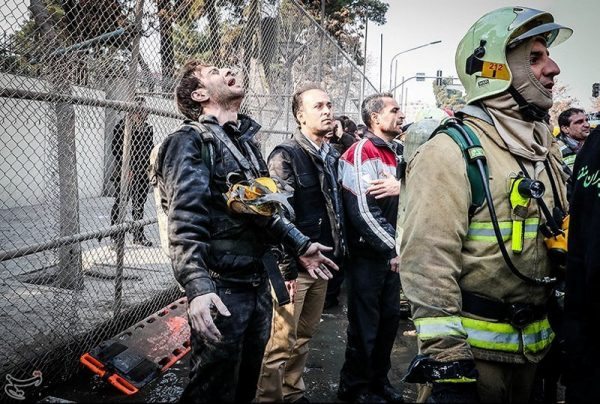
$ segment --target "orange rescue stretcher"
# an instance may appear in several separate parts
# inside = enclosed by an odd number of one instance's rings
[[[122,332],[113,338],[105,341],[80,357],[80,362],[86,367],[125,394],[132,395],[138,392],[141,388],[170,367],[190,351],[190,330],[187,313],[187,298],[181,298]]]

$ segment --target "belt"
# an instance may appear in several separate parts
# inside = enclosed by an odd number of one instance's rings
[[[266,273],[252,273],[242,274],[238,273],[233,275],[231,274],[223,274],[216,272],[212,270],[208,270],[209,275],[212,279],[218,286],[230,288],[254,288],[260,286],[266,278]]]
[[[524,303],[507,303],[491,300],[469,292],[462,291],[462,305],[463,311],[481,317],[493,319],[502,322],[507,322],[517,328],[521,328],[537,320],[541,320],[547,316],[547,307]]]
[[[234,240],[230,239],[216,239],[210,241],[210,248],[213,255],[223,255],[227,254],[247,256],[261,259],[265,251],[265,247],[263,244],[259,244],[256,240],[248,240],[238,239]]]

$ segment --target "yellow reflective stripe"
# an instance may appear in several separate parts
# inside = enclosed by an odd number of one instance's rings
[[[469,227],[469,230],[466,238],[470,240],[496,242],[496,237],[493,228],[492,222],[472,222]],[[512,221],[498,222],[500,229],[504,242],[510,239],[511,232],[512,228]]]
[[[461,317],[456,316],[448,316],[444,317],[430,317],[414,319],[414,322],[418,336],[422,340],[427,340],[447,336],[457,336],[466,337],[466,333],[462,325]]]
[[[497,240],[493,228],[493,222],[472,222],[469,227],[467,238],[468,240],[479,241],[496,242]],[[539,225],[539,218],[535,217],[533,218],[525,219],[524,228],[524,239],[536,239]],[[498,222],[504,242],[511,239],[513,228],[513,221],[502,221]]]
[[[519,332],[511,325],[506,323],[496,323],[463,317],[462,322],[467,334],[467,340],[471,346],[483,349],[511,352],[518,352],[520,344]]]
[[[523,329],[523,343],[526,351],[534,353],[544,350],[549,346],[555,337],[554,333],[547,318],[546,319],[532,323],[527,326]]]
[[[521,253],[523,249],[524,239],[524,221],[518,220],[514,220],[512,228],[512,251],[516,253]]]
[[[563,162],[568,165],[571,166],[574,164],[576,156],[576,154],[572,154],[572,155],[567,156],[563,158]]]
[[[434,380],[434,383],[469,383],[476,382],[477,380],[472,378],[462,377],[460,378],[450,379],[446,379]]]
[[[509,352],[518,352],[520,344],[522,338],[523,347],[526,352],[536,353],[545,349],[551,344],[555,336],[547,318],[534,322],[523,328],[521,338],[521,333],[518,329],[507,323],[497,323],[463,317],[462,322],[465,329],[468,335],[467,340],[471,346],[482,349],[495,350]]]
[[[532,218],[526,219],[525,224],[525,231],[524,235],[525,239],[534,239],[537,237],[539,226],[539,218],[535,217],[537,218]]]

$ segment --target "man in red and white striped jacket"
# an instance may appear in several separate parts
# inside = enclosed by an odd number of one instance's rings
[[[398,327],[400,315],[400,283],[396,250],[395,234],[400,184],[396,177],[403,146],[392,140],[401,134],[404,116],[391,94],[384,93],[370,96],[364,100],[361,109],[362,118],[368,128],[365,138],[351,146],[340,159],[339,174],[348,229],[349,261],[346,271],[348,294],[348,318],[347,345],[345,362],[341,371],[338,397],[343,400],[361,402],[401,402],[401,393],[392,387],[387,376],[390,366],[390,356]]]

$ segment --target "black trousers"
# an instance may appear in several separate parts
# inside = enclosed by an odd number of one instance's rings
[[[129,187],[129,196],[131,197],[132,205],[132,217],[134,221],[141,220],[143,219],[144,207],[147,197],[149,189],[149,181],[146,173],[136,173],[131,176]],[[116,196],[111,211],[111,225],[116,224],[119,216],[120,192],[120,182],[116,180],[115,185]],[[134,233],[134,238],[137,238],[141,236],[143,232],[143,228],[138,228]]]
[[[327,286],[326,297],[326,302],[332,302],[337,300],[341,291],[341,287],[344,280],[344,268],[342,267],[337,271],[332,271],[333,278],[329,279]]]
[[[345,355],[345,361],[340,374],[340,390],[355,393],[364,389],[379,390],[385,385],[389,384],[388,373],[391,367],[390,356],[398,329],[400,317],[400,283],[399,274],[391,271],[389,263],[387,259],[360,256],[353,255],[345,269],[345,276],[347,284],[348,306],[348,314],[347,345]]]
[[[187,403],[214,402],[250,402],[254,399],[265,348],[270,335],[272,314],[272,300],[267,277],[256,287],[230,287],[217,283],[217,293],[232,315],[228,317],[218,315],[215,320],[215,324],[222,334],[222,340],[215,343],[204,340],[197,332],[192,331],[191,340],[192,344],[190,381],[181,398],[181,402]]]

